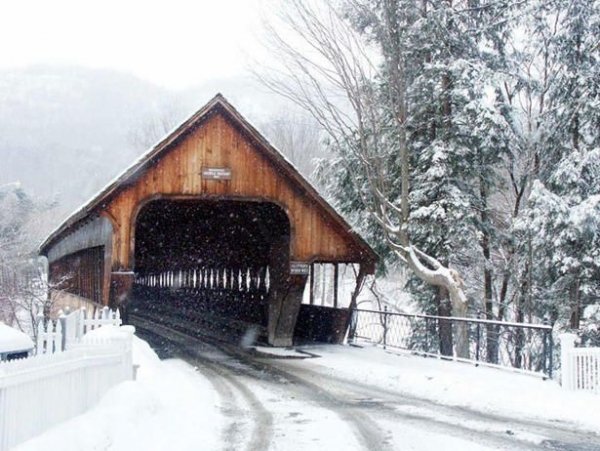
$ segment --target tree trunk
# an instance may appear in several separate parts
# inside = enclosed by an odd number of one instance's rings
[[[452,325],[450,321],[439,319],[439,332],[440,354],[443,356],[453,356],[453,342]],[[435,300],[437,305],[437,312],[438,316],[451,316],[452,310],[450,301],[448,297],[448,290],[441,286],[437,288]]]
[[[482,236],[481,245],[484,261],[483,277],[484,281],[484,308],[486,320],[494,320],[493,307],[493,294],[491,262],[491,248],[490,241],[489,226],[487,186],[486,182],[482,174],[480,174],[479,185],[480,189]],[[492,324],[486,324],[486,351],[487,361],[491,363],[497,363],[498,345],[496,326]]]
[[[358,297],[363,287],[366,275],[366,272],[363,266],[364,265],[360,265],[358,274],[356,274],[356,281],[355,288],[352,293],[351,297],[351,301],[348,309],[350,312],[345,326],[345,330],[348,331],[348,338],[349,340],[353,339],[356,333],[357,321],[357,317],[354,311],[357,307],[357,303]]]
[[[531,268],[527,263],[520,286],[520,291],[516,298],[515,305],[516,322],[523,322],[525,316],[523,306],[528,298],[530,291],[529,282],[531,279]],[[514,340],[514,357],[513,366],[516,368],[522,368],[522,354],[524,346],[524,334],[522,328],[516,328]]]
[[[469,350],[468,323],[461,321],[457,321],[454,326],[455,334],[455,348],[457,357],[462,358],[469,358],[470,354]],[[463,290],[458,284],[450,286],[449,294],[453,316],[464,318],[467,316],[467,309],[468,305],[466,297]]]
[[[468,304],[467,298],[463,290],[463,283],[458,273],[454,270],[448,268],[439,261],[411,246],[402,256],[418,277],[430,284],[438,287],[436,300],[439,316],[453,316],[466,317]],[[456,338],[456,352],[459,357],[467,358],[469,354],[468,341],[468,327],[466,323],[461,323],[455,326]],[[440,352],[444,355],[450,355],[452,351],[451,341],[452,329],[450,321],[440,320]],[[419,258],[423,258],[433,269],[427,268]],[[450,341],[447,337],[448,329],[450,334]]]
[[[572,283],[569,290],[569,305],[571,310],[570,317],[570,325],[569,323],[571,329],[579,329],[580,325],[580,300],[579,279],[577,276]]]
[[[407,227],[410,213],[409,202],[410,180],[410,162],[406,131],[406,119],[407,115],[406,100],[406,89],[405,76],[401,59],[402,51],[398,25],[398,3],[394,0],[384,0],[384,17],[388,34],[389,51],[383,50],[384,55],[388,56],[386,60],[390,77],[389,94],[390,102],[394,109],[395,118],[397,123],[401,175],[401,220],[400,239],[403,246],[407,246],[409,242],[408,231]]]

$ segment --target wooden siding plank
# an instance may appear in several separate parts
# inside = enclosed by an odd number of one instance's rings
[[[132,243],[131,236],[133,227],[132,218],[141,204],[154,197],[163,196],[233,197],[276,202],[288,212],[292,232],[291,249],[291,258],[300,261],[360,261],[361,257],[352,247],[350,238],[342,235],[339,228],[332,226],[295,186],[278,172],[276,167],[220,115],[216,115],[190,134],[137,179],[134,185],[123,190],[104,208],[117,221],[115,245],[113,255],[113,269],[131,268]],[[231,181],[213,180],[203,180],[200,174],[203,167],[226,167],[232,170]]]

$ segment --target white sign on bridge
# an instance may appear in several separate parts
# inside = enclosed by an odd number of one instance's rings
[[[203,167],[201,175],[203,179],[208,180],[230,180],[231,178],[232,172],[230,168]]]
[[[308,275],[310,270],[310,264],[305,262],[291,261],[290,264],[290,274],[293,275]]]

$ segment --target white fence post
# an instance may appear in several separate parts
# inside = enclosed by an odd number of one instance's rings
[[[61,341],[60,346],[61,352],[65,350],[67,346],[68,337],[67,336],[68,329],[67,322],[67,317],[64,312],[60,311],[59,313],[59,317],[57,320],[57,329],[59,324],[60,324],[60,328],[62,332],[60,335],[60,339]]]
[[[80,310],[79,327],[78,333],[77,336],[78,340],[82,338],[85,332],[85,321],[87,318],[87,312],[85,308],[85,307]]]
[[[62,327],[60,319],[55,320],[55,331],[54,331],[52,336],[53,350],[54,353],[58,353],[63,351],[63,347],[62,346],[63,342],[63,338]]]
[[[132,346],[133,336],[135,332],[135,327],[128,325],[130,326],[121,326],[120,329],[125,335],[126,339],[124,341],[125,348],[124,353],[124,375],[127,379],[131,380],[135,380],[135,374],[133,365]]]
[[[43,316],[39,315],[38,314],[37,329],[36,351],[36,355],[44,354],[44,340],[46,332],[46,329],[44,325],[44,321]]]
[[[574,360],[572,351],[575,347],[575,344],[578,339],[577,335],[570,333],[564,333],[559,336],[559,338],[561,345],[561,377],[562,387],[566,389],[573,390],[576,388],[577,370]]]

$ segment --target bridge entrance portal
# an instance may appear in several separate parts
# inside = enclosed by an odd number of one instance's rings
[[[290,225],[286,213],[274,203],[235,200],[159,199],[147,203],[137,215],[134,238],[134,263],[135,281],[130,309],[147,312],[160,317],[196,323],[204,329],[225,329],[230,334],[232,328],[242,334],[252,332],[268,336],[270,302],[285,285],[290,251]]]

